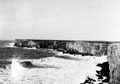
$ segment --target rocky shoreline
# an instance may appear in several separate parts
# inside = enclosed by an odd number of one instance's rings
[[[16,39],[15,44],[14,46],[17,47],[22,47],[31,48],[42,49],[40,48],[45,49],[52,49],[63,52],[64,53],[75,54],[79,54],[84,56],[87,55],[96,56],[107,55],[107,51],[108,45],[112,43],[113,42],[109,42],[105,41],[106,42],[100,41],[80,41],[64,40],[40,40],[24,39]]]

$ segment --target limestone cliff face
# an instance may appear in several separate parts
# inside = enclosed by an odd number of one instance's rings
[[[109,44],[108,51],[108,57],[107,55],[109,63],[110,75],[110,84],[120,84],[120,43],[114,43],[110,45]]]
[[[109,44],[105,43],[99,43],[93,42],[95,43],[91,42],[72,42],[74,43],[69,43],[67,44],[67,48],[70,49],[75,50],[80,53],[84,53],[90,55],[95,55],[99,56],[102,55],[106,55],[107,53],[107,45]]]
[[[94,55],[99,56],[108,54],[107,53],[107,46],[110,44],[107,42],[97,42],[93,41],[95,42],[91,41],[92,42],[88,41],[74,41],[58,40],[27,40],[17,39],[15,43],[15,46],[18,47],[36,47],[38,49],[42,48],[51,49],[55,49],[61,51],[63,51],[65,53],[75,54],[90,55]]]

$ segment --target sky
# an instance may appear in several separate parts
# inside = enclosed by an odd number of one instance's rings
[[[120,37],[119,39],[120,33],[120,0],[0,0],[0,39],[7,39],[11,40],[18,39],[48,39],[67,40],[95,40],[114,41],[120,41]]]

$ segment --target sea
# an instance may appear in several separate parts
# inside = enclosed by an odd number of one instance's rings
[[[99,63],[106,62],[107,60],[107,56],[98,57],[94,56],[93,57],[89,56],[74,55],[68,54],[64,54],[64,53],[53,50],[45,49],[36,49],[18,48],[14,47],[14,41],[12,40],[1,40],[0,43],[0,84],[98,84],[100,83],[105,84],[101,82],[103,81],[98,81],[98,77],[95,75],[97,74],[96,71],[100,71],[101,69],[102,68],[95,66]],[[97,81],[93,81],[93,79],[95,80]],[[87,83],[90,82],[92,83]],[[107,84],[109,83],[104,83]]]
[[[13,40],[0,40],[0,48],[9,47],[14,47],[14,45],[15,41]]]

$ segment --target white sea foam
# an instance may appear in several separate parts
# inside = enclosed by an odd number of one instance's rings
[[[79,58],[76,62],[76,60],[67,59],[56,57],[50,57],[41,59],[37,59],[31,60],[31,62],[33,65],[42,66],[46,65],[49,66],[54,66],[59,68],[55,69],[57,68],[37,68],[27,69],[25,68],[20,65],[20,60],[14,58],[13,60],[12,58],[12,75],[11,75],[14,79],[20,83],[21,81],[19,80],[22,80],[22,83],[25,84],[25,83],[28,84],[30,82],[35,82],[31,84],[41,84],[39,83],[35,83],[39,80],[41,80],[43,84],[55,84],[53,83],[62,84],[78,84],[83,83],[86,79],[88,77],[92,78],[96,80],[97,80],[96,71],[96,70],[100,70],[101,68],[96,66],[97,63],[101,63],[107,61],[107,56],[95,57],[94,55],[93,57],[89,56],[82,56],[76,55],[76,59],[77,58]],[[67,53],[67,56],[74,57],[75,57],[74,55],[68,55]],[[93,84],[99,84],[99,81],[95,81],[97,82]],[[60,52],[58,56],[63,55],[62,52],[61,54]],[[66,54],[64,54],[64,55],[66,56]]]
[[[14,47],[14,43],[5,43],[5,47]]]
[[[11,71],[11,77],[14,78],[12,79],[16,81],[22,77],[24,73],[24,69],[20,64],[18,59],[13,58],[12,60]]]

